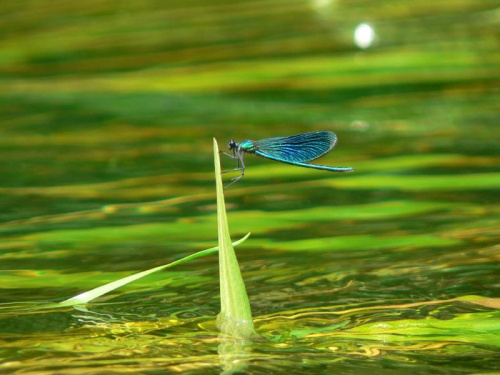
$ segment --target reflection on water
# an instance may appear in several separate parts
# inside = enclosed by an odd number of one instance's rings
[[[0,47],[1,196],[0,305],[1,371],[10,373],[85,372],[288,373],[484,373],[496,371],[500,326],[498,288],[500,230],[498,124],[498,44],[495,7],[489,1],[436,3],[313,1],[181,3],[93,2],[92,6],[68,8],[57,2],[28,8],[17,2],[3,8],[4,37]],[[243,343],[220,337],[214,322],[219,309],[217,256],[213,255],[140,280],[78,310],[57,308],[49,304],[144,269],[164,264],[217,244],[211,139],[214,135],[222,146],[230,139],[259,139],[300,133],[328,128],[339,134],[339,146],[320,161],[328,165],[352,165],[357,172],[341,176],[248,157],[245,179],[225,192],[233,239],[252,231],[252,237],[236,249],[252,306],[256,329],[266,341]]]
[[[221,374],[226,374],[228,375],[244,371],[247,367],[249,363],[251,346],[253,344],[244,341],[220,336],[219,339],[220,343],[218,347],[218,353],[220,358]]]

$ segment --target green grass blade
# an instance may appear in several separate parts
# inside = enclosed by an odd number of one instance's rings
[[[217,212],[218,226],[219,252],[220,282],[221,304],[221,311],[217,318],[217,323],[218,327],[222,333],[230,335],[236,338],[245,339],[257,338],[259,336],[255,332],[248,298],[235,253],[231,241],[225,207],[221,174],[219,152],[216,140],[214,138],[214,152],[215,174],[217,197]]]
[[[127,284],[153,273],[185,262],[194,259],[214,253],[218,251],[220,247],[213,247],[190,255],[176,261],[141,272],[132,275],[109,283],[80,294],[59,303],[59,306],[68,306],[84,304],[89,302],[107,293]],[[231,245],[237,246],[249,237],[250,233],[245,236]]]

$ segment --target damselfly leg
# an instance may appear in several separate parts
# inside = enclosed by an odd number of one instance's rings
[[[245,165],[243,159],[243,151],[235,150],[232,151],[235,153],[231,154],[223,151],[219,151],[219,152],[224,154],[232,159],[236,159],[237,161],[237,167],[233,169],[227,170],[222,171],[221,173],[225,173],[237,171],[241,171],[241,175],[237,177],[231,179],[231,182],[227,185],[224,187],[226,188],[230,186],[238,181],[242,178],[244,177]]]

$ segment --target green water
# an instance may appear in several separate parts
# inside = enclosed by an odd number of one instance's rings
[[[0,3],[0,204],[0,373],[25,374],[181,373],[322,374],[488,374],[500,372],[500,204],[500,125],[500,10],[498,1],[454,0],[448,2],[339,0],[283,1],[103,1],[81,2],[32,0]],[[266,340],[247,344],[219,336],[214,321],[220,308],[217,256],[202,258],[130,284],[82,308],[39,308],[133,273],[166,263],[217,244],[212,136],[223,149],[231,137],[240,140],[280,136],[321,129],[334,130],[340,139],[335,150],[320,160],[321,164],[356,167],[353,174],[334,174],[286,165],[248,155],[246,177],[225,192],[229,223],[234,241],[250,231],[252,236],[236,250],[251,303],[256,330]],[[366,21],[377,33],[372,47],[362,50],[352,42],[355,28]],[[235,161],[226,159],[223,168],[232,168]]]

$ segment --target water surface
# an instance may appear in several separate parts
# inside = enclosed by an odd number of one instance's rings
[[[17,374],[54,373],[245,373],[446,374],[492,373],[499,370],[500,322],[499,301],[500,169],[498,1],[411,2],[323,1],[108,2],[99,0],[88,4],[36,1],[2,4],[0,55],[0,201],[0,287],[0,372]],[[321,164],[355,167],[355,174],[339,174],[303,169],[247,155],[246,177],[226,191],[226,202],[233,240],[251,231],[252,237],[236,249],[258,331],[266,341],[245,344],[219,336],[214,321],[219,309],[218,261],[215,254],[143,279],[81,308],[42,308],[105,283],[182,257],[217,244],[212,149],[212,136],[217,138],[222,149],[229,139],[257,139],[323,129],[335,131],[339,139],[336,149],[321,160]],[[361,23],[369,23],[376,36],[370,48],[360,49],[352,38]],[[223,167],[232,169],[234,160],[226,159]]]

